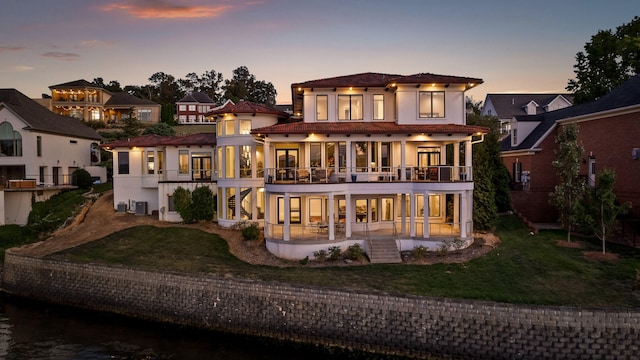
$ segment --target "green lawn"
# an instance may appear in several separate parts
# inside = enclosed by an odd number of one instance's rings
[[[501,217],[497,233],[502,241],[498,248],[483,257],[461,264],[412,265],[400,264],[315,267],[301,266],[286,268],[248,265],[232,256],[225,241],[219,237],[196,229],[139,227],[119,232],[97,241],[53,255],[75,261],[117,264],[143,268],[195,273],[200,272],[214,273],[228,277],[259,279],[342,289],[352,289],[390,293],[485,300],[514,303],[582,306],[589,307],[640,307],[640,251],[619,246],[609,245],[609,251],[617,253],[620,259],[610,262],[590,262],[581,255],[584,250],[598,250],[601,245],[593,240],[574,238],[585,243],[586,249],[567,248],[555,246],[556,240],[566,238],[562,231],[543,231],[532,237],[525,226],[513,216]]]

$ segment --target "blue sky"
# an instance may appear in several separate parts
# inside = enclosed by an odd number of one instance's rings
[[[484,84],[468,92],[476,101],[483,100],[487,92],[564,92],[568,79],[574,77],[575,56],[598,30],[614,29],[640,15],[640,4],[627,0],[494,1],[370,0],[235,0],[59,0],[53,1],[23,0],[15,1],[0,14],[0,88],[15,88],[29,96],[36,97],[49,92],[48,86],[79,79],[91,80],[101,76],[106,82],[117,80],[122,85],[146,85],[151,74],[161,71],[180,79],[192,71],[199,75],[210,69],[222,73],[225,79],[231,78],[233,69],[245,65],[257,79],[273,83],[278,93],[277,103],[291,103],[290,83],[365,72],[393,73],[407,75],[421,72],[483,78]]]

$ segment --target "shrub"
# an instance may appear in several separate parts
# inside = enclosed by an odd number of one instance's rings
[[[341,248],[338,246],[333,246],[328,249],[329,251],[329,259],[332,260],[337,260],[341,258],[342,256]]]
[[[147,128],[142,132],[142,135],[151,134],[153,134],[163,136],[171,136],[175,135],[175,131],[174,128],[170,125],[166,123],[156,123],[158,124],[154,124]]]
[[[242,235],[244,240],[253,241],[258,240],[260,235],[260,230],[257,223],[253,222],[247,226],[242,229]]]
[[[194,220],[212,220],[214,214],[213,207],[213,194],[210,188],[206,186],[202,186],[195,188],[191,195],[192,209],[192,213]]]
[[[184,223],[190,223],[194,221],[194,215],[192,210],[192,206],[191,194],[190,190],[178,186],[174,192],[174,204],[176,211],[181,217]]]
[[[326,250],[318,250],[320,251],[315,251],[313,254],[315,259],[322,262],[326,261],[328,255]]]
[[[364,251],[360,245],[358,244],[354,244],[350,246],[349,246],[345,252],[344,257],[347,259],[357,261],[364,259]]]
[[[416,259],[425,259],[428,253],[428,247],[427,247],[420,245],[415,247],[414,248],[411,252],[412,257]]]
[[[83,169],[78,169],[72,173],[72,181],[73,185],[77,186],[82,189],[90,189],[93,183],[93,180],[90,174],[87,170]]]

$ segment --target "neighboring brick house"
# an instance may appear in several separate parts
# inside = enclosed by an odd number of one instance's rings
[[[584,148],[581,167],[581,173],[587,181],[589,186],[595,186],[596,174],[603,169],[615,169],[617,179],[614,190],[618,201],[623,202],[629,201],[633,205],[631,216],[640,217],[640,138],[640,76],[636,76],[596,101],[537,115],[515,116],[511,122],[511,133],[501,142],[502,160],[511,173],[515,189],[512,193],[512,203],[515,210],[521,213],[532,222],[557,222],[558,214],[549,202],[549,196],[557,182],[556,170],[552,165],[557,147],[555,140],[560,126],[569,123],[577,123],[579,127],[579,140]]]
[[[497,117],[500,122],[500,130],[503,135],[508,134],[510,130],[509,126],[511,121],[514,116],[527,115],[536,115],[564,108],[573,105],[573,95],[569,94],[563,94],[521,93],[497,93],[492,94],[487,94],[481,112],[481,116],[492,116]]]
[[[106,182],[106,168],[98,166],[100,162],[99,142],[103,139],[96,131],[75,119],[56,114],[14,89],[0,89],[0,225],[9,224],[26,224],[33,197],[38,201],[42,201],[65,189],[73,188],[73,173],[78,169],[85,169],[93,176]]]
[[[54,113],[87,121],[110,123],[117,123],[131,114],[143,123],[154,124],[160,122],[161,105],[151,101],[138,98],[126,93],[112,93],[83,79],[50,86],[51,96],[49,107]]]
[[[194,92],[185,96],[176,103],[176,112],[177,122],[182,125],[187,124],[198,124],[209,123],[209,118],[205,115],[218,107],[212,99],[206,94],[202,92]]]

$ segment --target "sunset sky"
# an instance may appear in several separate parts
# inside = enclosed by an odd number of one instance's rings
[[[640,15],[640,4],[629,0],[585,1],[569,0],[506,1],[356,0],[228,0],[54,0],[11,0],[0,15],[0,88],[15,88],[31,97],[40,97],[42,93],[50,93],[48,86],[80,79],[90,81],[101,76],[106,83],[115,79],[122,85],[145,85],[152,74],[159,71],[181,78],[192,71],[199,75],[213,69],[229,80],[237,67],[246,66],[257,79],[273,83],[278,93],[277,103],[291,103],[290,83],[365,72],[375,72],[407,75],[421,72],[483,78],[484,84],[466,94],[477,101],[484,100],[486,93],[505,92],[564,92],[568,79],[574,77],[575,56],[598,30],[614,29]]]

